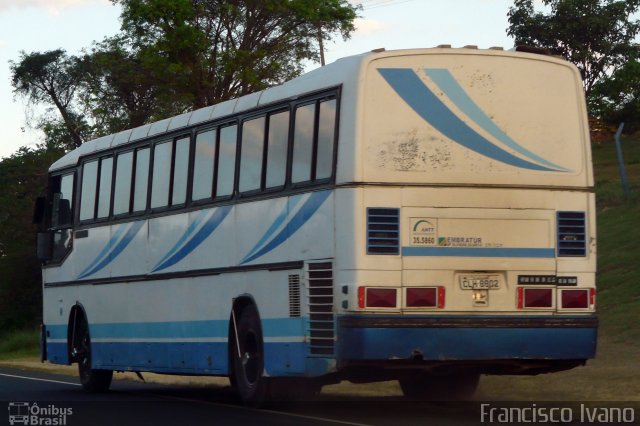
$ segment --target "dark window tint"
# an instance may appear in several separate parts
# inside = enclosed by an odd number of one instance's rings
[[[315,114],[315,104],[311,104],[296,108],[295,118],[294,145],[292,171],[292,183],[307,181],[311,179],[311,168],[313,145],[314,122]]]
[[[265,117],[262,117],[245,121],[242,128],[242,136],[240,166],[239,191],[243,192],[260,189],[262,169]]]
[[[233,125],[220,129],[219,156],[217,181],[216,196],[227,196],[233,194],[235,165],[236,152],[237,126]]]
[[[96,189],[98,165],[97,159],[84,164],[83,168],[82,179],[81,199],[80,216],[80,220],[84,220],[93,219],[95,210]]]
[[[154,152],[153,172],[152,183],[151,204],[151,208],[163,207],[168,205],[169,197],[169,190],[172,152],[173,142],[165,142],[156,145]]]
[[[113,158],[110,157],[101,159],[98,206],[97,217],[102,218],[108,217],[110,208],[113,162]]]
[[[195,149],[194,170],[192,196],[192,200],[198,200],[210,198],[212,196],[214,163],[215,158],[216,128],[208,131],[197,134]]]
[[[318,138],[317,153],[316,174],[315,179],[322,179],[329,178],[332,173],[333,156],[335,132],[336,104],[336,99],[319,103],[319,117]]]
[[[133,152],[131,151],[117,155],[116,170],[116,176],[114,194],[114,202],[113,211],[114,215],[122,214],[129,212],[130,195],[131,191],[132,180]]]
[[[66,227],[71,225],[72,219],[73,197],[73,192],[74,174],[69,174],[55,177],[52,186],[54,187],[52,217],[52,227]]]
[[[174,166],[173,182],[172,205],[176,205],[185,203],[186,199],[187,183],[189,163],[189,156],[190,138],[186,137],[176,141],[176,150]]]
[[[133,210],[134,212],[146,210],[148,187],[149,167],[150,151],[149,147],[137,150],[136,155],[136,161],[134,185],[134,191]]]
[[[279,113],[269,116],[269,129],[267,147],[266,181],[265,184],[266,188],[270,188],[284,185],[286,174],[287,151],[289,128],[289,111]]]

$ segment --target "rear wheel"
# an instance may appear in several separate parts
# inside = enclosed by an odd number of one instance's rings
[[[473,396],[479,383],[480,374],[472,373],[449,375],[432,375],[421,372],[417,373],[405,376],[399,379],[400,386],[405,397],[424,400],[468,400]]]
[[[268,379],[263,376],[264,362],[263,342],[259,315],[254,305],[248,305],[242,310],[236,324],[237,328],[236,332],[237,339],[233,337],[232,358],[232,383],[235,382],[235,386],[244,402],[251,405],[258,404],[265,399],[268,389]]]
[[[73,350],[74,357],[78,362],[78,366],[80,381],[84,390],[93,393],[104,392],[109,389],[112,379],[113,371],[109,370],[91,369],[91,344],[88,326],[86,320],[82,319],[79,323]]]

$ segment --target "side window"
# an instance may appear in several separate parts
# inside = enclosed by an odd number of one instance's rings
[[[211,198],[213,190],[213,178],[215,158],[216,142],[217,129],[212,129],[198,134],[196,138],[194,168],[192,195],[192,200],[199,200]]]
[[[113,157],[107,157],[102,159],[101,158],[100,173],[99,190],[98,203],[97,218],[104,218],[109,216],[111,197],[112,176],[113,168]]]
[[[115,215],[124,214],[129,212],[132,181],[133,159],[133,151],[129,151],[118,155],[116,163],[116,176],[114,192],[114,197],[113,214]]]
[[[95,206],[97,183],[98,160],[95,160],[84,163],[83,167],[82,176],[81,198],[80,213],[80,220],[86,220],[93,219],[95,211]]]
[[[167,206],[169,202],[169,191],[171,163],[173,144],[171,141],[156,144],[154,151],[152,186],[151,201],[151,208],[155,208]]]
[[[54,228],[61,228],[70,226],[72,222],[73,196],[73,191],[74,175],[72,173],[60,176],[57,176],[52,179],[52,199],[51,226]]]
[[[149,147],[136,150],[136,153],[134,187],[133,200],[133,212],[138,212],[146,210],[148,186],[150,151]]]
[[[269,120],[269,127],[267,147],[266,180],[265,187],[268,188],[283,186],[285,182],[286,173],[289,125],[289,112],[287,111],[270,115]]]
[[[260,189],[261,183],[264,142],[265,116],[245,121],[242,126],[242,135],[240,165],[239,192],[245,192]]]
[[[234,183],[236,151],[237,129],[236,125],[220,128],[219,145],[218,174],[217,179],[216,196],[227,196],[233,194]]]
[[[336,99],[325,101],[319,104],[318,139],[317,145],[316,168],[315,179],[325,179],[331,177],[333,168],[333,158],[336,123]]]
[[[294,143],[293,153],[292,176],[292,182],[297,183],[311,180],[311,171],[313,148],[315,109],[315,103],[307,105],[296,107],[295,118]]]
[[[186,202],[187,184],[189,165],[189,159],[190,137],[185,137],[175,141],[175,150],[176,150],[173,168],[173,186],[171,204],[174,205],[183,204]]]

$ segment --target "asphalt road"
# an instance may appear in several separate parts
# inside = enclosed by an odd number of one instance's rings
[[[392,425],[415,424],[479,424],[479,403],[455,404],[401,401],[396,398],[375,397],[367,398],[343,398],[339,401],[329,400],[320,396],[317,401],[305,403],[286,403],[272,404],[259,409],[244,407],[229,387],[200,387],[172,385],[162,385],[121,380],[114,380],[110,392],[102,394],[86,394],[73,377],[6,368],[0,368],[0,407],[0,424],[9,424],[9,414],[25,414],[27,405],[30,424],[95,425],[275,425]]]

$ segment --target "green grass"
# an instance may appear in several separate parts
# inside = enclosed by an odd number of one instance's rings
[[[601,321],[601,336],[620,343],[627,343],[640,346],[640,250],[640,135],[622,138],[623,155],[629,181],[630,195],[625,197],[621,186],[616,155],[615,144],[610,142],[594,146],[593,154],[598,212],[597,220],[598,236],[598,282],[597,308]]]
[[[27,329],[5,334],[5,335],[0,336],[0,360],[14,359],[38,356],[40,351],[39,345],[40,333],[38,329]]]

